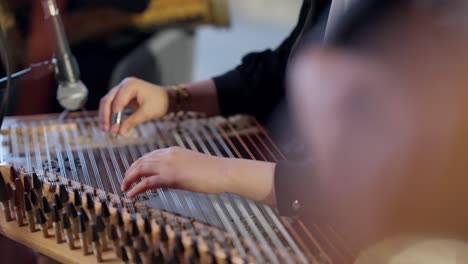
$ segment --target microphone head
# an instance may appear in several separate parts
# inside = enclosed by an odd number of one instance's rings
[[[87,90],[86,86],[79,80],[74,82],[60,82],[58,86],[57,95],[57,99],[62,107],[70,111],[75,111],[81,109],[85,104],[87,100],[88,92],[88,88]]]

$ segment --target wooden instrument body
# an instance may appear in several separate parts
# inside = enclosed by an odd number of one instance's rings
[[[13,221],[7,222],[2,214],[0,214],[0,233],[10,238],[57,260],[64,263],[99,263],[92,254],[85,255],[78,249],[71,251],[66,243],[57,244],[52,236],[48,238],[44,238],[39,230],[35,232],[29,232],[27,228],[19,227],[17,223]],[[162,216],[167,219],[169,219],[183,223],[188,221],[187,219],[168,213],[157,210],[151,210],[151,214]],[[104,251],[102,254],[106,263],[120,263],[121,261],[116,256],[114,251]],[[11,164],[4,164],[0,165],[0,170],[5,180],[9,180]],[[215,228],[199,223],[194,223],[197,228],[212,232],[220,232]],[[50,198],[55,193],[49,190],[53,185],[44,183],[44,195]],[[157,237],[160,235],[160,230],[158,225],[153,221],[151,222],[153,230],[152,236]],[[131,218],[129,211],[124,211],[122,216],[127,226]],[[137,221],[140,231],[144,229],[143,220],[140,214]],[[167,225],[166,230],[170,240],[174,239],[174,234]],[[113,220],[118,209],[114,207],[110,207],[111,218]],[[225,263],[227,257],[221,253],[217,260],[221,263]],[[200,252],[207,251],[206,245],[199,245]],[[142,210],[148,209],[144,205],[139,204],[135,205]],[[242,260],[233,258],[233,263],[242,263]],[[98,202],[96,206],[97,211],[101,211],[101,206]],[[23,181],[26,174],[20,173],[19,176]],[[75,199],[70,192],[70,198],[73,203]],[[83,207],[86,207],[86,199],[83,199]],[[81,185],[78,181],[71,183]],[[112,197],[115,199],[121,199],[118,197]]]
[[[125,223],[123,230],[130,230],[130,219],[136,218],[141,232],[144,218],[150,218],[152,228],[151,239],[153,247],[169,258],[177,241],[175,233],[179,234],[184,248],[180,261],[187,261],[197,247],[200,263],[211,263],[214,257],[218,263],[268,262],[275,263],[287,262],[304,263],[314,262],[327,263],[347,263],[355,259],[354,251],[333,228],[325,224],[313,223],[306,226],[301,220],[281,217],[270,207],[230,194],[214,195],[196,194],[184,191],[160,189],[148,192],[136,199],[126,198],[119,188],[123,173],[136,158],[151,150],[172,146],[186,147],[211,155],[220,155],[235,158],[244,158],[273,161],[285,158],[263,128],[251,117],[239,116],[226,119],[220,117],[208,118],[192,118],[180,121],[166,120],[153,121],[140,125],[123,138],[117,138],[99,130],[95,114],[79,113],[60,120],[57,114],[6,119],[4,129],[0,134],[2,145],[0,158],[4,163],[0,167],[4,179],[15,188],[10,167],[14,167],[21,181],[31,181],[31,173],[35,172],[44,183],[42,192],[51,202],[60,185],[65,185],[73,202],[73,190],[79,190],[84,208],[87,202],[86,193],[92,194],[96,206],[95,214],[100,214],[100,200],[106,201],[111,212],[109,224],[117,225],[116,212],[121,212]],[[67,243],[57,244],[52,236],[45,239],[40,232],[30,233],[27,227],[18,227],[17,222],[6,222],[1,211],[0,232],[11,238],[65,263],[93,263],[98,260],[91,254],[85,256],[79,249],[69,250]],[[103,251],[104,262],[120,262],[112,251]],[[165,242],[160,240],[162,227],[170,238]],[[188,229],[182,228],[178,227],[192,226]],[[197,241],[195,248],[193,241]]]

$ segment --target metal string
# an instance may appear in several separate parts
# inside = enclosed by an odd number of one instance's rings
[[[260,262],[264,261],[263,255],[255,245],[253,239],[247,229],[251,230],[256,239],[264,245],[263,251],[272,262],[278,261],[274,251],[267,242],[251,217],[251,213],[256,216],[269,239],[277,249],[282,249],[282,243],[276,235],[276,231],[271,228],[262,212],[266,212],[295,253],[306,262],[305,257],[274,214],[270,207],[260,207],[251,201],[230,194],[226,195],[208,195],[212,206],[209,213],[206,207],[201,206],[201,198],[206,195],[195,194],[184,191],[177,192],[170,190],[166,190],[172,198],[172,202],[176,204],[176,208],[186,209],[201,218],[208,219],[213,222],[220,222],[233,236],[233,242],[242,257],[247,256],[241,241],[245,242],[253,255]],[[52,172],[52,167],[49,148],[49,140],[56,139],[55,149],[60,168],[66,178],[67,173],[63,162],[62,151],[62,145],[65,149],[70,163],[72,177],[80,183],[72,150],[76,148],[86,182],[92,185],[91,180],[84,157],[84,152],[80,146],[77,131],[72,129],[72,134],[76,146],[68,145],[70,138],[66,131],[62,131],[63,145],[59,134],[56,130],[50,137],[47,133],[47,126],[41,122],[44,133],[48,168]],[[197,146],[206,154],[213,152],[218,156],[222,156],[221,150],[203,126],[199,124],[200,133],[193,127],[189,126],[185,130],[169,133],[177,145],[198,151]],[[123,180],[122,171],[115,155],[110,146],[108,138],[96,132],[94,121],[88,118],[91,128],[91,136],[104,139],[115,173],[119,180]],[[223,134],[238,157],[242,157],[238,149],[230,142],[227,134],[221,126],[219,132],[209,122],[207,126],[225,152],[231,157],[235,157],[219,133]],[[123,165],[128,170],[129,162],[126,153],[130,153],[131,159],[136,160],[135,146],[126,145],[127,151],[119,147],[118,151]],[[104,186],[99,175],[99,170],[91,147],[88,147],[88,154],[98,186],[104,191]],[[162,122],[153,123],[159,138],[157,142],[160,148],[171,145],[171,140],[167,140],[164,145],[160,139],[171,137],[162,132],[169,130],[162,127]],[[36,157],[36,163],[42,165],[41,151],[39,145],[36,130],[32,128],[32,135]],[[21,130],[25,146],[22,147],[26,153],[28,167],[31,167],[30,151],[29,146],[28,129],[26,126],[26,134]],[[249,156],[254,159],[254,155],[234,128],[228,123],[229,127]],[[111,167],[106,158],[104,149],[100,147],[98,149],[102,159],[108,176],[112,178]],[[247,135],[248,140],[262,159],[267,159],[252,139]],[[258,134],[254,134],[267,152],[275,159],[277,159]],[[162,189],[156,189],[159,195],[168,208],[171,207]],[[281,256],[288,262],[294,259],[288,252],[280,252]],[[16,144],[15,139],[12,147],[14,156],[19,157],[20,150]],[[121,188],[117,188],[113,178],[109,180],[115,194],[119,194]],[[140,130],[143,137],[147,136],[146,127],[140,126]],[[83,134],[87,131],[82,121],[78,118]],[[198,133],[203,134],[207,143],[211,146],[211,151],[201,138]],[[246,226],[241,222],[239,215],[243,216],[247,222]],[[143,145],[149,148],[156,149],[153,142],[149,145]],[[146,153],[140,145],[137,150],[142,154]],[[183,205],[180,199],[184,199],[189,208]],[[194,136],[194,140],[188,135],[189,131]],[[232,219],[236,228],[232,227],[230,219]],[[238,231],[243,236],[238,238]],[[214,207],[215,214],[211,214]],[[13,134],[12,139],[17,136]],[[227,212],[223,209],[223,204]],[[216,215],[216,220],[212,217]]]
[[[91,182],[91,178],[85,158],[83,147],[81,147],[81,141],[80,143],[78,132],[85,137],[89,134],[87,133],[82,121],[81,122],[81,118],[76,118],[75,121],[77,125],[77,129],[72,129],[72,134],[78,154],[80,160],[82,171],[86,179],[89,179]],[[85,140],[84,144],[87,153],[88,159],[91,165],[93,174],[94,174],[94,178],[98,185],[98,189],[102,190],[101,194],[101,198],[106,198],[105,195],[106,190],[99,174],[98,166],[97,165],[92,146]]]
[[[222,205],[224,205],[228,211],[227,215],[231,215],[230,219],[234,219],[235,224],[239,223],[239,220],[235,220],[235,217],[231,216],[237,214],[229,207],[225,197],[212,195],[206,195],[210,200],[213,207],[218,213],[216,214],[223,224],[226,230],[232,234],[237,236],[237,233],[229,221],[224,210],[222,209]],[[240,255],[245,258],[246,256],[246,252],[243,247],[239,239],[235,236],[233,238],[233,242]],[[253,253],[258,260],[263,260],[260,254],[254,249]],[[183,144],[180,139],[178,144],[182,147],[186,147]],[[173,133],[173,137],[177,139],[177,135]],[[163,131],[162,127],[157,131]],[[220,201],[216,200],[220,198]],[[175,142],[177,145],[177,140]],[[244,234],[249,234],[245,232]]]
[[[51,157],[50,153],[49,148],[51,145],[49,143],[49,137],[47,129],[48,125],[46,124],[49,123],[49,125],[53,125],[50,120],[49,122],[41,121],[41,125],[42,123],[45,129],[46,128],[43,133],[44,137],[44,142],[47,150],[49,163],[50,165],[50,173],[53,177],[52,179],[49,175],[49,182],[51,182],[51,184],[55,183],[57,179],[57,175],[53,170],[52,166],[51,165]],[[54,147],[56,153],[56,157],[58,164],[60,172],[65,174],[64,176],[66,177],[66,173],[64,164],[63,163],[63,159],[59,150],[59,142],[55,142]],[[55,139],[51,138],[50,138],[50,141],[51,139],[53,144]],[[60,183],[61,178],[58,178],[58,179]]]
[[[252,133],[257,139],[263,147],[265,151],[266,150],[270,156],[271,158],[272,156],[273,161],[278,161],[278,159],[273,152],[260,137],[258,132],[253,132],[255,133]],[[251,140],[251,138],[249,135],[249,139]]]
[[[166,203],[167,207],[169,208],[171,212],[177,213],[181,213],[178,211],[180,207],[177,205],[175,200],[174,199],[175,193],[174,195],[173,190],[167,189],[158,188],[157,191],[159,195],[163,199],[163,203]],[[160,141],[162,140],[157,140],[157,146],[152,142],[148,144],[144,145],[139,145],[138,148],[139,151],[141,156],[148,152],[152,151],[153,150],[166,148],[165,147],[164,143]],[[161,139],[160,135],[155,135],[156,139]],[[146,135],[146,131],[141,130],[141,132]],[[168,193],[169,197],[166,197],[166,192]],[[171,204],[172,202],[173,206]],[[146,146],[146,151],[145,149]]]
[[[185,192],[184,195],[188,202],[193,208],[191,209],[194,211],[194,215],[197,215],[198,219],[211,219],[211,217],[207,217],[204,213],[204,212],[200,206],[200,202],[196,196],[195,198],[195,193],[191,192]],[[186,147],[181,136],[184,133],[180,130],[179,133],[172,132],[172,134],[175,140],[180,147],[182,147],[186,148]],[[197,150],[196,146],[192,143],[194,142],[189,142],[187,138],[183,136],[185,138],[188,145],[188,149]],[[198,208],[194,208],[196,207],[193,202],[192,200],[196,200],[197,202]],[[181,135],[178,134],[180,133]]]
[[[247,237],[247,242],[252,251],[258,251],[257,247],[254,244],[252,238],[245,228],[241,223],[237,215],[232,206],[234,203],[242,216],[243,215],[246,220],[250,230],[251,230],[258,241],[263,242],[266,248],[266,253],[270,259],[273,263],[277,263],[277,258],[271,248],[266,242],[254,222],[252,221],[251,216],[246,209],[245,204],[246,199],[240,198],[230,194],[225,194],[229,200],[225,205],[230,212],[234,220],[234,223],[239,223],[238,226],[239,230],[244,237]],[[210,145],[215,151],[216,155],[222,157],[221,152],[213,141],[211,137],[204,130],[203,125],[200,126],[203,135],[204,134],[205,138]],[[204,154],[212,155],[209,152]],[[261,257],[260,253],[256,253],[260,256],[256,258]],[[204,144],[202,140],[199,144]]]
[[[237,131],[230,125],[229,121],[226,121],[227,124],[231,131],[238,141],[239,141],[250,157],[250,158],[255,160],[256,159],[250,150],[242,139]],[[232,141],[227,134],[227,133],[219,124],[217,127],[225,139],[230,145],[232,148],[236,148]],[[302,257],[302,261],[306,261],[306,259],[302,252],[299,250],[297,250],[296,253],[301,259]],[[259,206],[265,210],[271,209],[267,206],[262,204],[260,205],[257,203],[255,203],[255,208],[256,206],[258,210],[258,207]],[[297,247],[292,239],[291,239],[289,244],[292,248]],[[212,126],[211,125],[211,130],[215,133],[216,133],[216,129]],[[270,228],[269,224],[264,224],[264,227]],[[270,215],[270,217],[278,218],[277,217],[276,215]],[[283,226],[281,225],[276,225],[279,229]],[[239,156],[240,155],[240,151],[235,151],[237,152]],[[275,225],[280,221],[276,222],[274,221]],[[216,135],[220,138],[220,134]],[[242,158],[242,155],[237,157]],[[262,213],[259,216],[263,217]],[[265,217],[263,220],[267,221],[266,220]],[[281,243],[278,240],[277,243]],[[233,155],[232,153],[229,154]]]
[[[206,129],[202,126],[200,126],[200,131],[212,149],[216,156],[223,157],[223,156],[217,145],[214,142],[211,136],[207,133]],[[221,196],[228,199],[225,203],[226,204],[227,203],[234,204],[233,198],[234,199],[236,199],[233,195],[230,194],[226,194]],[[243,201],[243,198],[237,197],[237,198],[236,202],[236,203],[239,207],[245,205],[239,204],[239,200]],[[235,220],[234,222],[240,231],[242,231],[243,225],[239,226]],[[230,213],[236,217],[237,217],[238,213],[234,211],[233,213],[231,209]],[[207,151],[207,149],[205,144],[203,140],[199,142],[201,143],[200,144],[205,145],[205,151]],[[246,218],[250,218],[251,216],[247,214]],[[197,132],[193,130],[193,134],[197,134]],[[206,152],[205,154],[210,154],[210,152]],[[243,211],[244,213],[247,211]],[[252,240],[251,237],[250,240]]]
[[[279,248],[278,245],[282,245],[275,233],[270,226],[262,214],[261,214],[257,204],[250,200],[245,199],[249,207],[252,210],[259,221],[263,230],[266,232],[272,242]],[[209,128],[221,145],[225,150],[229,158],[235,158],[234,154],[231,151],[212,124],[208,124]],[[230,142],[228,137],[225,137],[232,149],[234,149],[236,153],[240,153],[232,142]],[[288,262],[292,261],[292,257],[288,254],[282,254],[286,261]],[[269,250],[271,250],[270,246],[264,241],[263,236],[259,236],[262,237],[261,241],[268,245]],[[218,128],[221,134],[225,133],[219,125]],[[247,149],[247,152],[251,154],[250,150]],[[252,154],[250,158],[254,158]],[[242,158],[242,155],[237,157]],[[286,253],[285,251],[280,253]],[[257,214],[254,212],[258,212]],[[236,131],[233,132],[237,133]]]
[[[243,147],[243,148],[247,150],[247,146],[240,136],[232,126],[228,120],[227,122],[226,122],[231,131],[239,142],[240,142]],[[294,245],[293,248],[296,248],[296,254],[302,258],[304,262],[306,259],[302,252],[298,249],[296,244],[294,240],[290,239],[290,245]],[[282,228],[284,226],[280,225],[277,224],[281,222],[280,221],[276,214],[269,214],[270,218],[278,220],[279,221],[274,221],[278,228]],[[226,140],[233,146],[235,146],[234,145],[230,138],[228,137],[226,132],[222,127],[218,126],[219,127],[221,132],[224,132],[223,135]],[[264,209],[268,211],[269,209],[271,212],[271,208],[265,205],[261,205]],[[256,159],[255,158],[249,149],[248,151],[247,151],[252,159]],[[321,252],[325,252],[324,251],[319,248]],[[261,130],[259,131],[263,131],[265,130]],[[287,232],[284,233],[287,234]]]
[[[183,211],[180,211],[179,214],[184,215],[188,212],[193,211],[193,209],[190,204],[190,201],[188,201],[187,197],[185,197],[184,192],[184,191],[176,189],[172,189],[174,190],[171,190],[171,195],[176,202],[177,203],[180,205],[180,208],[183,208]],[[166,147],[170,147],[178,144],[175,142],[172,144],[166,145]],[[167,139],[170,138],[162,133],[160,134]],[[182,205],[181,198],[182,198],[186,198],[182,200],[185,202],[185,205]]]
[[[57,130],[65,131],[64,133],[66,134],[66,129],[62,128],[58,128],[60,129],[52,129],[53,142],[57,153],[57,158],[59,162],[61,169],[59,174],[62,174],[63,177],[68,178],[67,173],[62,154],[62,145],[59,134]],[[68,140],[64,140],[65,145],[66,153],[70,166],[72,177],[73,180],[79,182],[78,174],[77,173],[74,162],[73,163],[73,158],[69,150],[69,144]],[[49,123],[52,127],[55,125],[50,119]],[[87,181],[87,185],[91,185],[91,181]]]
[[[162,207],[169,211],[176,212],[170,204],[166,195],[165,191],[161,188],[157,188],[156,191],[158,195],[162,202]],[[147,148],[153,150],[163,148],[163,144],[159,141],[161,140],[159,136],[160,135],[152,135],[157,139],[158,145],[157,147],[152,141]],[[143,124],[140,126],[140,133],[141,133],[143,137],[149,137],[149,136],[146,129],[143,129],[143,126],[148,127]],[[147,152],[140,148],[141,144],[138,148],[139,152],[140,152],[140,156]]]
[[[17,139],[17,133],[16,124],[11,124],[11,126],[10,128],[12,132],[11,134],[12,138],[12,146],[13,156],[15,160],[19,161],[19,149]]]
[[[307,232],[308,237],[311,239],[314,244],[319,250],[321,255],[327,259],[328,261],[330,258],[326,252],[316,240],[310,233],[308,229],[307,228],[303,231]],[[268,135],[267,135],[265,130],[260,126],[258,122],[254,119],[254,123],[255,122],[257,127],[267,138],[270,142],[272,146],[274,146],[275,150],[281,155],[284,160],[286,158],[285,157],[283,153],[279,150]],[[255,134],[257,138],[262,144],[265,148],[269,150],[269,151],[272,155],[272,157],[275,162],[278,161],[278,160],[274,154],[269,149],[266,145],[264,141],[259,137],[257,133],[255,133]],[[247,135],[247,136],[251,142],[253,142],[252,141],[249,135]],[[295,230],[291,228],[289,229],[292,230],[295,234]],[[272,213],[271,216],[277,218]],[[230,128],[231,127],[233,125],[229,124]]]
[[[258,122],[256,119],[252,119],[255,125],[263,136],[268,140],[270,144],[281,157],[281,159],[286,159],[286,158],[282,151],[279,149],[265,130]],[[344,238],[337,233],[335,229],[331,226],[327,225],[327,228],[332,232],[334,236],[338,238],[341,242],[351,259],[356,259],[353,253],[354,251],[350,247],[349,243],[345,242]],[[258,140],[271,154],[275,162],[279,160],[261,138],[258,133],[254,133]],[[342,253],[341,251],[337,250],[335,245],[330,241],[326,235],[321,235],[327,240],[328,244],[335,248],[336,252]],[[312,236],[309,231],[309,229],[305,226],[301,220],[297,220],[306,233],[307,231],[311,237]],[[319,228],[316,226],[317,230]]]
[[[287,231],[277,216],[270,207],[264,205],[264,208],[270,218],[275,224],[280,232],[286,239],[293,249],[296,254],[302,254],[302,252],[292,238],[289,233],[293,234],[294,237],[298,238],[297,243],[301,244],[301,247],[306,250],[307,255],[311,258],[318,262],[314,255],[309,252],[308,248],[300,238],[295,229],[292,228],[290,224],[286,222],[285,224],[289,231]],[[265,130],[258,122],[255,118],[252,119],[257,128],[266,138],[270,144],[281,157],[282,160],[286,159],[285,155],[281,151],[274,143]],[[276,160],[280,160],[274,156]]]
[[[125,153],[122,152],[122,148],[118,147],[118,150],[121,161],[122,160],[124,167],[125,172],[127,169],[128,171],[129,165],[129,163],[127,158],[125,154]],[[120,184],[123,181],[124,177],[124,172],[120,174]],[[134,213],[137,213],[137,209],[135,208],[133,208],[133,204],[131,204],[131,205],[133,209],[132,209]],[[146,191],[147,195],[150,195],[150,192]],[[116,166],[118,166],[117,162],[115,165]],[[131,199],[132,201],[134,200],[132,199]],[[130,206],[129,204],[128,206]]]
[[[167,134],[170,129],[166,129],[162,128],[162,124],[159,124],[159,127],[158,132],[169,141],[171,142],[167,147],[176,145],[182,147],[186,147],[181,137],[176,133],[172,130],[173,132],[168,135]],[[174,190],[179,194],[180,194],[185,198],[187,203],[191,202],[191,198],[196,199],[193,195],[193,193],[179,190]],[[179,126],[177,129],[180,134],[182,131]],[[206,218],[200,218],[202,216],[198,215],[199,218],[203,220],[206,221]],[[166,133],[161,132],[166,130]],[[200,203],[197,199],[197,203],[200,204]]]
[[[219,204],[226,204],[230,201],[228,196],[224,194],[219,195],[206,195],[209,200],[215,211],[213,215],[217,217],[221,222],[225,230],[229,230],[229,233],[233,235],[234,243],[235,247],[242,252],[243,256],[245,253],[243,246],[241,244],[240,239],[237,234],[239,233],[237,226],[232,226],[226,215],[230,215],[230,212],[225,212]],[[204,142],[200,137],[197,131],[193,127],[189,127],[189,130],[198,142],[204,154],[211,154]]]
[[[63,123],[58,124],[56,120],[50,120],[46,123],[51,127],[50,139],[47,135],[47,131],[43,132],[46,133],[44,137],[46,141],[47,139],[46,146],[49,146],[48,141],[50,140],[54,147],[56,154],[56,158],[58,162],[59,166],[59,172],[53,174],[54,176],[53,180],[56,185],[56,180],[60,184],[67,185],[66,179],[68,179],[67,174],[66,168],[64,163],[64,159],[62,155],[62,144],[58,134],[57,130],[67,130]],[[72,180],[79,182],[79,179],[73,164],[69,161],[72,173]],[[70,159],[69,155],[67,159]],[[57,176],[63,176],[58,178]],[[86,183],[89,184],[91,183]]]
[[[88,120],[90,121],[91,129],[101,140],[104,139],[104,143],[105,145],[113,166],[115,174],[117,177],[117,184],[114,183],[114,179],[111,174],[108,174],[113,186],[117,190],[116,194],[123,195],[125,199],[125,202],[129,201],[133,201],[132,199],[128,198],[126,193],[122,193],[120,190],[120,184],[123,180],[123,173],[118,164],[117,159],[113,150],[112,145],[108,138],[104,133],[99,131],[99,130],[95,124],[98,122],[96,118]],[[130,214],[136,214],[137,212],[136,208],[133,205],[133,203],[127,203],[126,206]],[[108,162],[104,159],[105,164]],[[117,187],[114,186],[117,185]]]
[[[329,240],[329,236],[325,235],[323,229],[318,226],[317,225],[316,223],[312,223],[312,226],[322,238],[324,240],[327,242],[328,247],[332,248],[333,251],[337,253],[341,259],[340,262],[349,262],[343,254],[342,253],[344,252],[339,251],[335,244],[333,243]]]
[[[48,169],[46,169],[50,172],[52,172],[53,171],[51,161],[51,157],[49,149],[49,146],[47,138],[47,128],[45,124],[44,124],[42,120],[40,123],[42,127],[43,134],[45,147],[47,160]],[[44,175],[46,175],[45,173]]]
[[[280,156],[280,157],[282,160],[286,160],[287,159],[285,155],[284,154],[273,141],[261,124],[254,118],[252,118],[252,120],[255,124],[256,128],[262,133],[269,142],[270,144]]]
[[[238,233],[231,223],[230,219],[234,219],[232,216],[234,214],[232,208],[227,208],[228,212],[224,211],[221,206],[222,204],[226,205],[229,203],[224,195],[207,195],[211,202],[218,216],[223,224],[224,228],[232,235],[234,245],[238,251],[241,256],[245,258],[247,255],[245,250],[241,242],[241,240],[238,236]],[[239,221],[234,221],[235,226],[239,229]],[[256,252],[256,256],[260,254]],[[227,215],[231,216],[228,218]],[[245,233],[240,230],[240,232]]]
[[[30,143],[28,129],[27,125],[26,127],[21,126],[21,134],[23,135],[22,142],[23,140],[24,151],[26,159],[27,166],[26,170],[28,173],[32,171],[32,167],[30,151]],[[28,191],[27,189],[26,191]]]
[[[204,213],[204,214],[209,221],[217,224],[215,225],[219,226],[223,224],[219,221],[221,220],[218,215],[214,210],[213,212],[213,203],[211,200],[207,199],[207,195],[195,193],[191,193],[196,196],[196,200],[199,204],[199,208],[200,207],[208,212]],[[197,149],[193,140],[192,140],[190,135],[188,135],[188,132],[194,128],[191,126],[187,126],[188,131],[181,131],[182,134],[186,141],[189,145],[191,149]],[[194,140],[199,142],[199,145],[203,153],[209,153],[209,151],[198,136],[198,135],[191,134],[195,136]],[[202,204],[204,204],[202,200],[204,200],[212,206],[202,206]]]
[[[43,165],[41,153],[41,150],[38,142],[39,140],[38,133],[37,135],[37,130],[38,126],[33,123],[31,125],[32,136],[34,145],[34,150],[36,158],[36,164],[37,168],[43,170],[42,164]]]
[[[120,190],[120,188],[117,188],[114,182],[113,174],[112,174],[106,157],[103,148],[99,147],[97,147],[98,151],[99,151],[100,157],[103,162],[104,167],[105,167],[107,178],[111,180],[107,181],[111,184],[112,192],[116,195],[121,195]],[[98,139],[102,140],[102,133],[100,136],[99,131],[96,131],[91,118],[88,117],[84,119],[89,123],[91,127],[90,130],[91,130],[89,136],[93,139]],[[123,208],[123,204],[121,204],[119,199],[117,206]]]
[[[120,147],[119,148],[119,153],[121,157],[121,158],[124,162],[124,166],[126,171],[129,169],[130,165],[131,164],[136,161],[139,157],[135,148],[133,144],[125,144],[124,148]],[[145,193],[149,196],[150,196],[156,193],[154,191],[149,190]],[[137,185],[135,183],[131,185],[133,186]],[[126,155],[129,154],[130,156]],[[131,142],[126,142],[129,143]]]

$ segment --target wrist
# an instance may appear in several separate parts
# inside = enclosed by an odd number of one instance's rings
[[[190,92],[185,84],[178,84],[180,85],[166,87],[166,93],[168,97],[168,102],[167,113],[181,113],[189,111],[192,99],[192,96]]]
[[[174,90],[169,87],[165,87],[164,89],[167,96],[167,109],[166,114],[173,113],[174,113],[176,108],[175,105],[176,95]]]
[[[275,204],[274,179],[275,163],[241,159],[228,159],[229,164],[226,170],[226,179],[225,186],[227,187],[226,192],[238,194],[260,202],[271,204]]]
[[[161,115],[159,116],[163,116],[168,114],[171,113],[171,104],[170,99],[171,101],[171,96],[168,91],[167,88],[163,87],[161,87],[163,100],[162,107],[163,111]]]

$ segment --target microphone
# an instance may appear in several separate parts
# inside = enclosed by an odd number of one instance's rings
[[[58,84],[57,99],[62,107],[70,111],[74,111],[83,107],[86,102],[88,94],[88,90],[80,79],[80,71],[76,59],[71,53],[69,45],[57,5],[55,0],[42,0],[42,4],[44,11],[46,20],[50,21],[55,43],[55,52],[54,56],[55,74]]]

